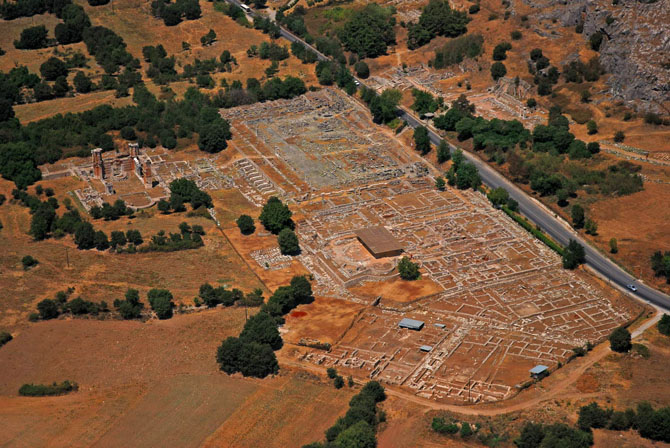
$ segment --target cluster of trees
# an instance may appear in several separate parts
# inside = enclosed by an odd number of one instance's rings
[[[460,432],[461,438],[466,439],[472,436],[476,432],[468,422],[462,422],[459,428],[458,422],[451,421],[449,424],[443,417],[436,417],[432,419],[431,428],[436,432],[442,434],[455,434]]]
[[[283,322],[283,315],[301,303],[308,303],[313,300],[312,290],[308,280],[302,276],[295,276],[291,281],[291,285],[278,288],[273,295],[257,314],[248,319],[239,337],[230,337],[224,340],[217,350],[216,358],[221,370],[229,374],[240,372],[245,376],[263,378],[271,374],[277,374],[279,367],[274,351],[280,349],[283,343],[277,327],[279,322]]]
[[[212,102],[216,107],[227,108],[259,102],[270,101],[280,99],[290,99],[303,94],[308,90],[301,79],[291,76],[287,76],[284,80],[277,78],[272,78],[262,85],[257,79],[253,78],[247,79],[246,90],[239,81],[235,81],[223,91],[220,91],[212,97]]]
[[[400,102],[402,95],[400,91],[393,89],[385,89],[380,96],[372,89],[365,87],[361,88],[361,98],[368,106],[373,117],[373,121],[376,123],[388,123],[397,118],[398,111],[397,107]]]
[[[632,346],[633,347],[630,333],[627,329],[623,327],[619,327],[612,332],[609,337],[610,347],[613,351],[621,353],[625,353],[631,350]]]
[[[170,319],[173,315],[173,310],[174,306],[172,293],[168,290],[164,289],[154,289],[149,290],[147,297],[152,309],[160,320]]]
[[[518,211],[518,205],[517,201],[510,197],[508,192],[502,187],[498,187],[491,190],[487,193],[487,197],[494,207],[498,208],[505,207],[514,212]]]
[[[77,383],[67,380],[60,383],[55,382],[50,385],[34,384],[23,384],[19,389],[19,395],[24,396],[30,396],[34,397],[39,396],[54,396],[63,395],[78,390],[78,386]]]
[[[115,299],[113,303],[114,307],[118,311],[122,318],[127,320],[140,318],[144,305],[144,304],[140,302],[139,294],[138,290],[129,288],[126,292],[123,300],[119,299]]]
[[[291,44],[291,53],[296,57],[302,61],[302,63],[307,64],[313,63],[317,61],[317,55],[311,50],[301,43],[296,41]]]
[[[268,59],[274,61],[279,61],[289,58],[289,52],[287,46],[280,45],[274,42],[262,42],[258,49],[258,54],[261,59]]]
[[[204,246],[204,242],[201,236],[204,232],[201,226],[189,226],[186,222],[182,222],[179,226],[180,232],[167,235],[164,230],[160,230],[156,235],[152,236],[148,245],[139,248],[139,252],[170,252],[183,250],[194,249]]]
[[[0,15],[5,20],[12,20],[21,17],[30,17],[41,14],[48,13],[59,15],[63,8],[72,2],[69,0],[60,0],[56,1],[52,0],[17,0],[10,2],[3,2],[0,6]]]
[[[177,72],[175,69],[175,56],[167,57],[167,53],[161,43],[155,46],[144,46],[142,50],[144,61],[150,64],[147,70],[147,76],[159,84],[165,84],[176,79],[177,77]]]
[[[248,306],[259,306],[264,301],[263,294],[261,289],[256,289],[246,295],[240,290],[236,288],[229,290],[223,286],[215,288],[208,283],[205,283],[199,287],[198,306],[201,303],[210,308],[218,306],[220,304],[227,307],[235,305],[237,303],[242,303]]]
[[[298,239],[293,230],[295,225],[291,218],[292,213],[287,205],[283,204],[281,200],[274,196],[269,198],[263,207],[259,219],[266,230],[278,235],[278,243],[280,250],[283,255],[296,255],[300,253],[300,248]],[[251,222],[252,227],[254,222]]]
[[[593,402],[580,408],[577,426],[583,431],[590,433],[591,429],[600,428],[622,431],[632,429],[637,430],[641,437],[657,441],[670,442],[670,407],[666,407],[655,410],[648,402],[639,403],[636,409],[629,408],[624,411],[615,411],[611,408],[601,408],[597,403]]]
[[[184,178],[183,178],[173,180],[170,184],[170,204],[179,204],[190,203],[193,209],[196,209],[202,206],[209,208],[213,205],[211,197],[209,194],[201,190],[194,181]]]
[[[565,424],[554,424],[546,425],[539,423],[534,423],[528,422],[524,426],[519,437],[514,442],[518,448],[562,447],[579,448],[587,448],[593,445],[593,436],[591,432],[583,431],[569,426]]]
[[[282,10],[278,11],[275,18],[277,22],[281,24],[296,35],[304,39],[307,43],[311,44],[315,39],[309,34],[304,21],[304,17],[306,13],[306,9],[301,5],[297,5],[291,13],[285,16]]]
[[[414,101],[411,107],[414,111],[421,115],[434,112],[443,105],[443,99],[441,96],[437,99],[431,94],[422,90],[414,88],[412,90],[412,94]]]
[[[655,251],[651,258],[651,266],[653,271],[656,276],[661,277],[666,277],[667,282],[670,283],[670,251],[660,252],[662,251]]]
[[[528,62],[528,69],[531,74],[534,75],[534,82],[537,86],[538,95],[545,96],[552,93],[552,86],[558,82],[560,74],[557,68],[551,65],[549,59],[543,55],[542,50],[537,48],[531,50],[530,54],[530,58]]]
[[[80,297],[70,300],[68,300],[73,292],[72,288],[56,293],[55,299],[44,299],[37,304],[37,313],[32,313],[29,318],[32,321],[36,321],[37,319],[48,320],[56,318],[65,313],[69,313],[73,315],[97,315],[102,312],[109,312],[108,306],[104,301],[97,303],[85,300]]]
[[[182,22],[182,20],[198,20],[201,16],[201,9],[198,0],[177,0],[173,3],[168,0],[154,0],[151,4],[152,13],[155,17],[163,19],[165,26],[175,26]]]
[[[377,381],[370,381],[349,401],[349,408],[345,416],[338,418],[335,424],[325,432],[325,443],[318,442],[303,446],[303,448],[376,448],[377,444],[376,437],[376,429],[379,423],[385,421],[386,415],[376,406],[387,398],[384,389]]]
[[[114,145],[108,131],[131,127],[144,134],[137,142],[153,148],[159,141],[165,148],[172,149],[177,146],[177,137],[187,138],[197,131],[201,138],[199,145],[204,151],[216,151],[224,148],[223,141],[229,138],[230,131],[226,121],[221,118],[216,109],[221,101],[210,98],[192,87],[187,91],[183,100],[164,102],[160,101],[141,84],[134,87],[133,99],[136,105],[116,108],[107,105],[99,106],[91,110],[75,114],[58,115],[23,126],[13,118],[0,127],[0,174],[16,183],[21,188],[38,180],[40,175],[35,165],[57,161],[65,148],[86,147],[92,144],[107,150],[113,149]],[[284,94],[304,93],[304,84],[298,80],[300,85],[293,83],[278,92]],[[268,88],[268,93],[275,94],[277,89],[274,84],[275,89]],[[175,128],[179,129],[179,134],[175,134]],[[227,104],[228,107],[239,104]]]
[[[354,79],[347,67],[343,64],[331,61],[321,61],[316,64],[315,71],[318,80],[321,85],[332,85],[335,83],[341,88],[345,90],[350,95],[355,93],[357,89]]]
[[[606,72],[600,63],[598,56],[593,56],[586,64],[579,59],[574,60],[568,63],[563,69],[563,75],[566,82],[582,83],[583,81],[592,82],[598,81],[601,75]]]
[[[336,389],[341,389],[344,385],[344,378],[338,374],[336,369],[333,366],[327,369],[327,377],[333,380],[333,384]],[[353,379],[350,375],[348,378],[348,383],[349,387],[353,387],[354,383]]]
[[[261,31],[266,34],[272,39],[276,39],[280,37],[280,28],[275,22],[268,18],[256,16],[253,20],[253,28]]]
[[[466,189],[470,188],[477,190],[481,184],[481,178],[476,167],[472,163],[466,162],[465,157],[461,150],[456,150],[452,156],[452,164],[446,174],[447,181],[450,186],[455,186],[460,189]]]
[[[388,46],[395,43],[395,33],[393,28],[395,21],[392,10],[375,4],[368,4],[363,8],[352,13],[349,19],[338,32],[338,37],[346,50],[354,53],[360,58],[374,58],[385,54]]]
[[[424,7],[421,15],[417,23],[410,23],[408,26],[408,49],[415,49],[429,43],[433,38],[438,36],[453,37],[459,36],[467,32],[467,25],[470,19],[465,12],[458,11],[451,8],[449,2],[445,0],[430,0],[429,4]]]
[[[419,268],[419,264],[412,262],[407,256],[403,256],[397,265],[399,274],[402,279],[411,281],[419,279],[420,275]]]
[[[445,68],[452,65],[461,63],[466,58],[474,58],[482,54],[483,50],[483,44],[484,40],[482,35],[478,34],[468,34],[448,41],[440,48],[435,51],[435,57],[431,62],[432,66],[437,69]]]
[[[103,202],[102,206],[91,206],[90,213],[93,219],[99,219],[104,218],[105,221],[116,220],[120,217],[133,215],[134,212],[132,208],[128,207],[122,199],[117,199],[112,206],[108,202]]]

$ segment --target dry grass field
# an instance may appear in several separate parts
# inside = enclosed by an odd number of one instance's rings
[[[81,320],[62,320],[39,323],[25,330],[0,351],[0,445],[9,447],[40,446],[60,447],[169,446],[195,447],[199,446],[274,447],[299,445],[321,439],[324,431],[346,408],[352,392],[347,389],[338,391],[318,378],[285,370],[277,377],[260,381],[228,376],[218,372],[214,357],[216,347],[223,338],[239,333],[244,321],[244,310],[231,308],[178,316],[168,321],[146,323],[122,321],[104,322]],[[27,382],[44,383],[69,379],[79,382],[79,391],[63,397],[29,398],[15,396],[20,385]]]

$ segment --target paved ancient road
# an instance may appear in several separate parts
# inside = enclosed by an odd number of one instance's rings
[[[544,206],[523,191],[510,181],[474,155],[464,151],[466,158],[478,168],[483,183],[492,188],[503,187],[509,192],[510,196],[518,202],[520,212],[556,241],[563,245],[567,245],[570,239],[574,239],[585,247],[586,259],[586,264],[593,269],[612,284],[626,289],[628,284],[633,284],[637,287],[636,298],[653,305],[665,311],[670,312],[670,296],[648,286],[629,274],[596,249],[583,240],[574,230],[560,220]],[[316,53],[319,60],[325,61],[330,59],[324,55],[298,37],[281,27],[281,36],[291,42],[299,42]],[[400,117],[408,123],[411,127],[415,128],[423,123],[406,109],[401,109]],[[434,145],[439,144],[441,137],[429,128],[429,136]],[[248,14],[253,17],[262,16],[253,10]],[[240,5],[239,0],[226,0],[232,4]],[[451,152],[457,148],[450,144]]]

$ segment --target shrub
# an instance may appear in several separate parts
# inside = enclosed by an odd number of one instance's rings
[[[38,260],[29,255],[27,255],[22,258],[22,262],[23,268],[25,270],[31,269],[30,268],[35,266],[40,263],[39,262]]]
[[[49,81],[53,81],[62,76],[67,76],[68,70],[67,65],[60,59],[55,57],[51,57],[40,66],[40,72],[45,80]]]
[[[369,66],[363,61],[359,61],[355,63],[354,68],[356,75],[360,78],[364,79],[368,78],[370,73]]]
[[[60,310],[57,302],[50,299],[45,299],[38,303],[37,307],[39,314],[40,318],[44,320],[48,320],[56,318],[60,315]]]
[[[517,30],[515,30],[511,32],[511,36],[512,40],[519,40],[522,38],[522,34],[521,31]]]
[[[439,417],[435,417],[432,421],[431,426],[432,430],[441,434],[455,434],[459,431],[459,427],[454,423],[446,424],[444,418]]]
[[[10,333],[6,332],[2,331],[4,332],[0,332],[0,347],[1,347],[13,339],[12,335]]]
[[[623,131],[617,131],[614,136],[614,141],[618,143],[620,143],[624,141],[625,139],[625,135]]]
[[[333,379],[335,379],[338,375],[337,376],[337,371],[335,368],[331,367],[329,367],[326,371],[328,378]]]
[[[78,390],[78,384],[67,380],[60,383],[55,382],[51,385],[31,384],[25,384],[20,387],[19,391],[19,395],[24,396],[52,396],[63,395]]]
[[[483,48],[483,36],[479,34],[469,34],[449,40],[442,48],[436,50],[435,57],[433,61],[433,67],[437,69],[445,68],[451,65],[460,63],[466,58],[473,58],[482,54]]]
[[[345,385],[343,377],[338,375],[338,376],[335,377],[334,382],[334,386],[336,389],[340,389]]]

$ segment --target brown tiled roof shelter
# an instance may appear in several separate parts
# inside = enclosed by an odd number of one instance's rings
[[[382,226],[377,226],[360,229],[354,232],[363,246],[376,258],[380,258],[400,255],[403,251],[403,248],[401,244],[387,229]]]

